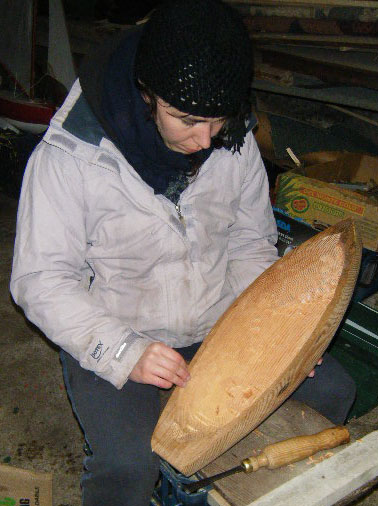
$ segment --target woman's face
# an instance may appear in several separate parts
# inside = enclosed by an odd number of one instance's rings
[[[211,138],[218,134],[225,122],[225,118],[207,118],[189,115],[180,111],[158,98],[157,101],[157,108],[155,117],[155,121],[160,134],[167,147],[174,151],[185,154],[190,154],[210,147],[211,142]]]

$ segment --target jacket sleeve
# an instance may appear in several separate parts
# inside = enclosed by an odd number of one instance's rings
[[[86,264],[85,201],[83,195],[83,183],[80,171],[80,162],[62,150],[42,142],[35,150],[30,159],[25,173],[19,205],[17,221],[17,229],[11,283],[11,292],[15,302],[22,307],[28,319],[40,328],[46,336],[79,361],[83,368],[94,371],[99,376],[109,381],[117,388],[122,388],[130,372],[151,341],[148,337],[137,334],[123,321],[111,314],[90,295],[85,277],[90,268]]]
[[[228,251],[229,257],[228,276],[236,297],[266,269],[279,258],[275,245],[277,241],[277,229],[270,201],[268,180],[265,168],[257,144],[251,131],[241,154],[241,167],[244,171],[245,176],[241,186],[241,195],[235,221],[231,227]]]

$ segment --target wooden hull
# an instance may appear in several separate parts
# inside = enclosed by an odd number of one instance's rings
[[[152,438],[152,449],[183,474],[190,475],[205,466],[245,436],[273,412],[299,385],[307,376],[324,352],[338,327],[350,300],[359,270],[361,257],[361,243],[352,220],[345,220],[315,236],[276,262],[242,293],[212,328],[189,366],[191,379],[185,388],[176,388],[162,413]]]

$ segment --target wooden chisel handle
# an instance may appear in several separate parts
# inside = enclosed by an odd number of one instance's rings
[[[316,434],[299,436],[282,441],[266,446],[258,456],[244,459],[241,464],[247,474],[256,471],[262,467],[266,467],[269,469],[273,469],[302,460],[322,450],[333,448],[341,444],[348,443],[350,439],[349,431],[344,426],[337,426],[332,428],[326,429]]]

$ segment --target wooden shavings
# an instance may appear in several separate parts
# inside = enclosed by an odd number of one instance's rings
[[[306,465],[317,464],[333,456],[335,454],[332,452],[327,452],[326,454],[316,457],[312,456],[308,457],[308,461],[309,460],[306,464]]]

